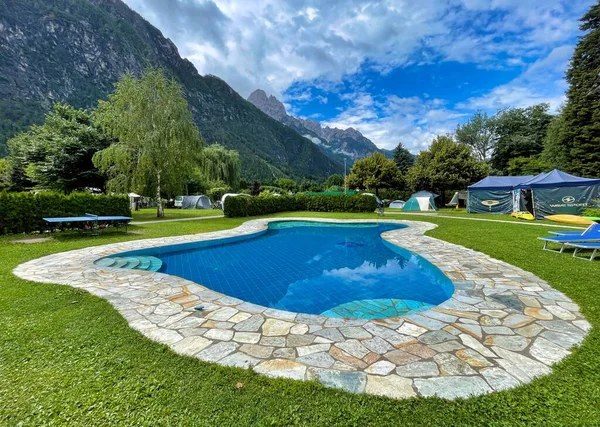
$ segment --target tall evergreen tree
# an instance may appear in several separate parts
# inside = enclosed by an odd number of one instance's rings
[[[406,174],[409,168],[414,164],[415,158],[400,142],[394,150],[394,155],[393,159],[402,174]]]
[[[569,170],[583,176],[600,177],[600,47],[600,1],[582,17],[580,28],[585,33],[578,42],[566,76],[569,87],[567,94],[567,102],[563,112],[565,125],[564,142],[569,149],[570,165]]]
[[[561,113],[557,116],[555,116],[548,126],[546,135],[544,141],[544,147],[541,156],[542,160],[553,168],[558,168],[564,170],[569,170],[571,165],[570,156],[570,149],[565,143],[567,139],[566,136],[566,128],[564,120],[564,114]]]

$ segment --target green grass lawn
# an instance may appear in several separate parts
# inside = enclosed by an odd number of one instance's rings
[[[164,220],[201,217],[223,215],[223,211],[216,209],[186,209],[164,208],[165,217],[157,218],[156,213],[156,208],[144,208],[137,211],[132,211],[133,221],[145,221]]]
[[[136,235],[109,232],[97,237],[83,237],[73,234],[58,234],[49,242],[28,245],[11,243],[15,236],[0,237],[0,425],[192,425],[215,426],[264,425],[390,426],[411,425],[551,425],[600,425],[600,263],[572,259],[569,255],[544,252],[536,237],[546,232],[546,228],[435,217],[412,217],[440,225],[428,235],[478,250],[533,272],[576,301],[594,328],[581,347],[555,367],[552,374],[517,389],[459,401],[446,401],[435,398],[417,398],[401,401],[366,395],[353,395],[311,383],[269,379],[245,370],[223,367],[176,355],[165,346],[152,342],[128,327],[126,322],[105,300],[67,286],[33,283],[16,278],[10,271],[19,263],[51,253],[127,240],[219,230],[236,226],[247,220],[225,218],[131,226]],[[377,218],[377,215],[295,213],[276,215],[280,217],[291,216],[351,218]]]

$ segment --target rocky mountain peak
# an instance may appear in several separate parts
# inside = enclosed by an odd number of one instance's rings
[[[357,130],[351,127],[345,129],[331,128],[327,126],[322,126],[319,122],[309,119],[297,118],[286,113],[284,105],[273,95],[268,96],[264,90],[257,89],[246,99],[253,104],[263,112],[294,130],[317,145],[333,160],[340,162],[347,160],[351,163],[374,152],[381,152],[390,157],[391,153],[386,150],[379,149],[376,145]]]
[[[322,137],[322,127],[320,123],[313,120],[307,119],[298,119],[303,125],[305,128],[313,132],[320,137]]]
[[[253,104],[262,111],[268,115],[276,120],[281,121],[287,114],[284,105],[277,98],[272,95],[268,97],[265,91],[261,89],[258,89],[251,93],[247,100]]]

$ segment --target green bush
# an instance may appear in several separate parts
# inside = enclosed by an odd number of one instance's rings
[[[2,191],[0,195],[0,234],[25,233],[44,230],[46,225],[42,218],[47,217],[58,217],[81,216],[87,213],[99,215],[117,215],[130,216],[131,212],[128,198],[124,196],[94,195],[87,193],[72,193],[68,195],[54,192],[43,192],[36,194],[28,192],[10,192]]]
[[[583,215],[584,216],[596,217],[600,217],[600,208],[588,208],[584,210]]]
[[[287,194],[287,190],[285,190],[279,187],[274,186],[262,185],[261,188],[263,192],[266,191],[270,191],[271,193],[286,194]]]
[[[279,212],[292,211],[339,212],[374,212],[378,206],[375,197],[352,195],[310,195],[298,194],[294,196],[266,197],[229,197],[225,199],[224,213],[226,217],[236,217],[257,216]]]
[[[207,194],[209,197],[213,202],[213,203],[219,201],[222,197],[225,194],[231,191],[231,187],[215,187],[208,190]]]

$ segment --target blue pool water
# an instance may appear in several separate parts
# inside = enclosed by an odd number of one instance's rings
[[[361,224],[334,224],[298,221],[283,221],[270,224],[269,230],[251,237],[218,242],[180,245],[130,252],[125,256],[150,255],[162,260],[161,272],[185,278],[227,295],[267,307],[296,312],[341,317],[378,318],[393,317],[439,304],[449,298],[454,290],[452,283],[437,267],[409,251],[383,241],[380,236],[383,232],[404,227],[400,225],[383,223]]]

